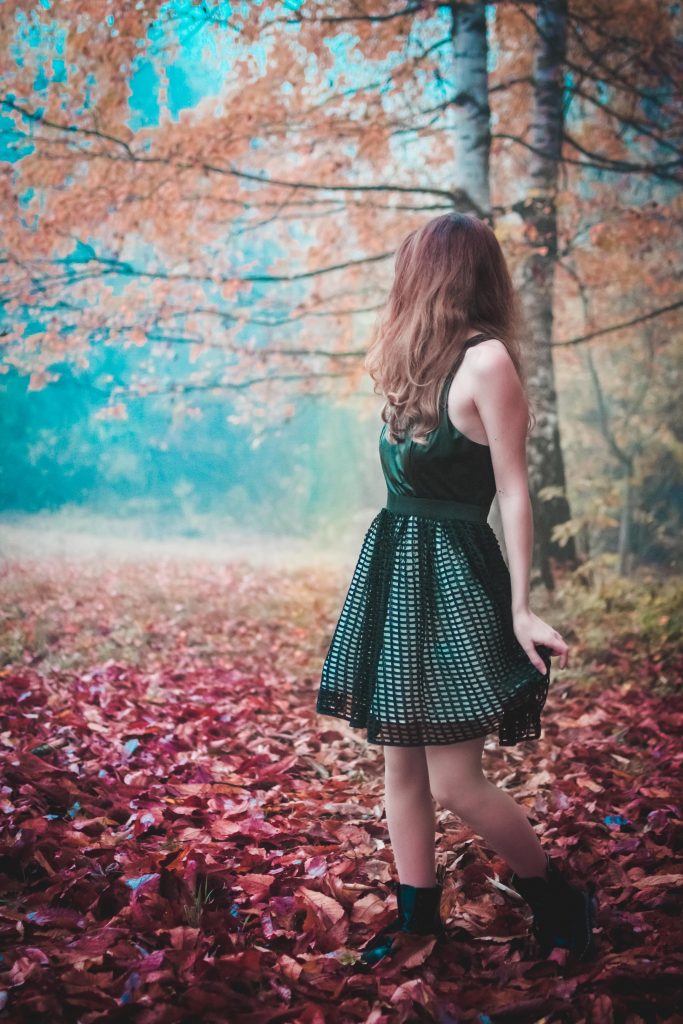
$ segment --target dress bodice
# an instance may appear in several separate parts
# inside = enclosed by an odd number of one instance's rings
[[[483,340],[487,335],[480,334],[468,339],[445,380],[440,394],[438,426],[428,435],[425,444],[418,444],[408,437],[402,442],[392,443],[386,438],[387,424],[383,425],[379,440],[380,460],[388,492],[399,494],[463,502],[483,506],[488,511],[495,495],[496,485],[489,446],[473,441],[452,425],[448,417],[447,401],[450,384],[461,362],[465,349]]]

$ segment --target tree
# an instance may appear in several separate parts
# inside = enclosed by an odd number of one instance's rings
[[[523,261],[521,294],[533,346],[533,357],[530,381],[537,409],[537,429],[530,450],[530,482],[535,504],[538,527],[535,532],[537,559],[546,586],[553,587],[550,557],[567,557],[576,564],[576,554],[572,537],[563,548],[552,540],[552,529],[570,518],[562,451],[552,348],[554,277],[558,248],[556,197],[562,145],[563,119],[563,70],[566,47],[566,0],[546,0],[538,8],[532,70],[533,84],[529,139],[529,163],[527,196],[516,207],[524,221],[528,251]],[[543,488],[551,488],[552,497],[544,498]]]
[[[265,432],[270,417],[284,418],[300,395],[353,394],[365,380],[362,359],[367,331],[385,295],[394,247],[404,232],[442,210],[459,209],[491,216],[525,290],[535,347],[532,383],[541,414],[530,452],[534,493],[560,491],[543,509],[538,538],[549,583],[548,559],[566,553],[552,541],[558,523],[567,512],[551,345],[575,339],[573,300],[557,288],[579,278],[592,289],[588,231],[606,215],[624,223],[655,189],[662,207],[671,205],[680,173],[679,125],[673,100],[680,75],[675,38],[658,6],[586,2],[495,5],[419,2],[242,6],[145,3],[101,18],[99,7],[80,3],[26,12],[18,2],[3,5],[6,23],[4,125],[10,161],[4,172],[5,224],[5,356],[39,387],[49,384],[61,359],[84,367],[92,345],[139,346],[146,357],[139,375],[121,384],[111,381],[111,415],[121,416],[134,398],[166,392],[179,404],[226,389],[236,404],[230,414]],[[673,306],[674,273],[649,313]],[[607,338],[615,317],[607,306],[600,327]],[[528,174],[539,184],[525,204]],[[484,75],[486,55],[492,49],[494,66]],[[657,255],[642,253],[643,270]],[[560,40],[566,18],[567,46]]]

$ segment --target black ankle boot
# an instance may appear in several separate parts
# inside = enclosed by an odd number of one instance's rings
[[[568,881],[546,853],[546,876],[520,877],[513,872],[509,883],[530,906],[533,912],[532,932],[538,943],[544,958],[555,947],[568,949],[579,960],[587,959],[596,952],[592,933],[599,904],[595,895],[593,883],[588,882],[588,891],[584,891]]]
[[[396,889],[398,912],[396,918],[369,941],[361,952],[360,961],[367,965],[372,965],[392,951],[396,936],[401,932],[422,935],[433,934],[439,936],[443,935],[444,931],[440,913],[440,903],[442,891],[442,885],[426,888],[418,888],[407,885],[399,884]]]

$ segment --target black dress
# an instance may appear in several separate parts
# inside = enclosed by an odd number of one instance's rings
[[[550,649],[536,645],[547,671],[543,674],[533,665],[513,633],[510,576],[497,539],[487,520],[496,487],[489,447],[469,439],[450,424],[447,412],[448,387],[461,361],[460,354],[442,387],[439,424],[422,446],[408,439],[395,445],[386,440],[386,423],[380,435],[379,454],[387,489],[387,501],[369,525],[323,666],[316,711],[346,720],[351,726],[366,729],[369,743],[402,746],[448,744],[497,732],[500,745],[508,746],[541,736],[540,717],[550,682]],[[466,348],[484,339],[482,333],[468,340]]]

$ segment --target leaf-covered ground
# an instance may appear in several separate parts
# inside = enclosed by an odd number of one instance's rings
[[[598,649],[577,649],[572,667],[553,676],[541,739],[503,750],[491,736],[485,753],[488,775],[522,801],[547,850],[564,860],[571,874],[591,873],[600,901],[597,959],[574,967],[557,954],[540,961],[530,937],[528,910],[507,886],[508,866],[455,816],[439,813],[438,850],[447,874],[443,909],[450,925],[447,942],[406,944],[396,962],[367,971],[355,965],[357,947],[392,916],[393,863],[382,813],[382,751],[332,719],[317,718],[313,710],[320,668],[347,579],[318,570],[267,571],[242,565],[65,562],[53,559],[40,564],[7,561],[2,569],[2,645],[0,897],[0,1021],[105,1021],[335,1024],[339,1022],[573,1022],[634,1024],[682,1020],[680,809],[681,743],[680,653],[664,643],[653,654],[626,631]]]

